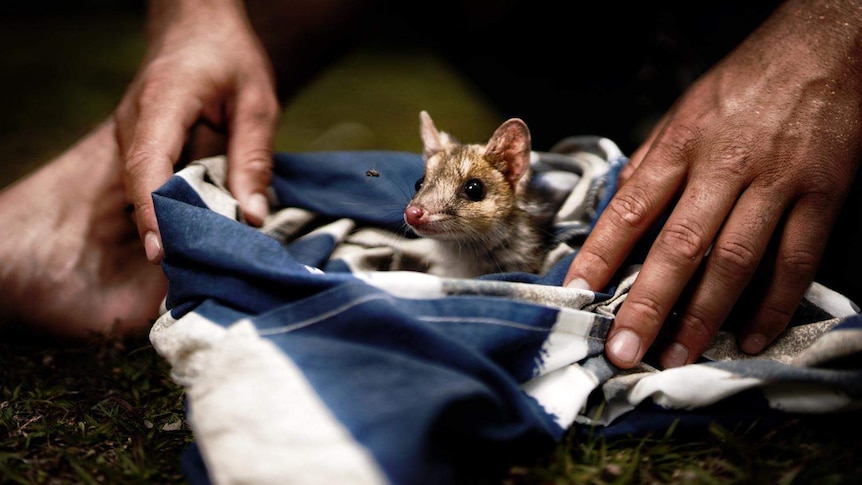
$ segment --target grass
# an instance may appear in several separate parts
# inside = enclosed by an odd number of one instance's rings
[[[74,348],[63,348],[40,344],[0,346],[0,431],[0,475],[3,483],[87,483],[181,483],[183,478],[179,466],[179,458],[192,437],[184,418],[182,389],[170,380],[168,365],[154,351],[144,336],[127,339],[98,339],[88,345]]]
[[[144,334],[121,340],[106,337],[79,348],[0,343],[0,483],[183,483],[179,458],[193,437],[184,420],[183,390],[171,381],[168,365],[153,350]],[[663,435],[612,440],[570,435],[549,455],[535,462],[514,466],[503,480],[507,485],[542,484],[702,483],[707,484],[862,483],[862,414],[797,417],[775,426],[726,429],[715,425],[698,435],[684,435],[673,429]],[[0,17],[0,43],[10,47],[0,60],[0,102],[6,108],[0,124],[0,188],[53,157],[111,113],[134,72],[143,49],[140,15],[122,11],[81,15]],[[424,52],[359,52],[325,73],[288,107],[278,131],[277,150],[349,149],[372,148],[418,151],[417,118],[419,109],[429,109],[439,124],[468,141],[486,138],[499,121],[495,113],[470,86],[447,70],[444,63]]]
[[[82,347],[65,348],[41,345],[0,345],[0,483],[40,484],[99,483],[150,484],[184,483],[179,460],[193,436],[186,423],[182,389],[171,381],[168,366],[154,351],[143,334],[122,340],[110,338],[98,339]],[[779,425],[753,425],[731,429],[713,425],[699,435],[682,434],[673,427],[661,435],[610,440],[597,436],[580,437],[572,432],[552,453],[534,462],[512,467],[501,482],[506,485],[592,484],[652,483],[657,484],[808,484],[862,484],[862,443],[862,421],[858,413],[789,418]]]
[[[538,484],[618,484],[640,483],[645,484],[853,484],[862,481],[862,464],[858,459],[861,448],[857,439],[862,428],[859,413],[843,415],[795,417],[778,426],[753,426],[728,429],[713,423],[702,435],[679,437],[672,426],[664,435],[610,440],[593,436],[580,440],[571,435],[549,456],[530,466],[512,468],[505,483],[509,485]]]

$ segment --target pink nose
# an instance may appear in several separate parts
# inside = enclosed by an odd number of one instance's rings
[[[420,226],[424,224],[423,218],[425,214],[424,210],[422,208],[415,206],[408,206],[404,212],[404,217],[406,222],[411,226],[416,227]]]

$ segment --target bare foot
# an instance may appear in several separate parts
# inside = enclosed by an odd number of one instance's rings
[[[64,339],[80,340],[93,334],[122,334],[146,328],[158,314],[158,309],[166,290],[166,281],[160,268],[148,263],[128,209],[112,122],[105,122],[63,154],[39,170],[0,192],[0,226],[3,236],[0,240],[0,322],[26,325],[33,331]]]

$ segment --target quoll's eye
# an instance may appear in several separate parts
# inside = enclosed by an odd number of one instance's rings
[[[414,187],[417,192],[420,190],[424,183],[424,177],[420,177],[422,178],[417,179],[415,183]]]
[[[464,185],[463,189],[466,196],[471,200],[475,202],[482,200],[485,196],[485,188],[483,183],[478,179],[469,179]]]

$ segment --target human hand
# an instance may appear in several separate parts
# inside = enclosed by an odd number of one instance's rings
[[[253,224],[261,224],[269,210],[264,192],[271,181],[272,140],[279,113],[271,65],[263,48],[250,27],[242,2],[231,0],[203,2],[168,0],[150,1],[148,32],[148,49],[141,67],[116,111],[117,139],[125,161],[126,187],[134,205],[138,231],[150,261],[157,264],[162,258],[161,240],[150,194],[169,178],[194,125],[200,123],[227,133],[228,186],[247,220]]]
[[[834,220],[848,191],[859,161],[862,113],[862,42],[862,12],[854,4],[787,2],[730,55],[696,82],[668,113],[632,157],[621,186],[571,265],[564,284],[600,289],[606,286],[636,243],[667,209],[671,210],[613,324],[606,347],[608,357],[616,365],[628,369],[640,361],[671,313],[678,311],[670,341],[659,357],[664,368],[693,363],[705,350],[755,274],[764,277],[765,287],[739,336],[743,352],[756,354],[782,332],[812,281]]]

